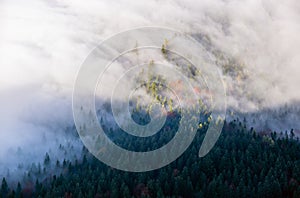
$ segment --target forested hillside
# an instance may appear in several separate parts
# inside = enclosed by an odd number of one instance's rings
[[[247,121],[235,120],[224,125],[223,131],[216,145],[207,156],[198,159],[198,151],[205,134],[207,124],[198,130],[197,136],[192,144],[184,154],[170,165],[158,170],[142,173],[130,173],[112,169],[91,156],[87,150],[83,148],[82,157],[74,162],[64,160],[55,162],[46,154],[43,166],[45,170],[30,170],[19,184],[9,184],[3,177],[0,197],[126,197],[244,197],[300,197],[300,148],[299,139],[294,134],[293,130],[284,133],[280,132],[258,133],[253,129],[247,130]],[[54,163],[58,171],[46,171],[49,163]],[[145,140],[142,144],[144,149],[152,147],[153,142]],[[43,180],[36,179],[38,174],[47,175]],[[168,139],[165,132],[161,134],[162,139]],[[172,116],[171,120],[178,117]],[[124,146],[129,142],[124,141]]]

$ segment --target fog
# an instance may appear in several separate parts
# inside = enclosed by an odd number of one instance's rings
[[[0,175],[4,175],[7,167],[30,161],[42,161],[45,152],[52,148],[54,157],[58,158],[63,157],[54,150],[60,143],[64,144],[70,140],[64,132],[67,127],[71,127],[73,123],[71,104],[72,100],[72,91],[77,72],[88,53],[103,40],[111,35],[121,31],[141,26],[159,26],[172,28],[189,34],[202,43],[211,53],[215,55],[226,86],[228,107],[230,111],[238,111],[237,115],[244,114],[253,114],[263,111],[256,124],[268,122],[268,128],[279,130],[300,129],[299,122],[299,110],[293,108],[300,100],[299,86],[300,82],[300,36],[300,3],[296,0],[277,1],[265,0],[227,0],[143,1],[129,0],[105,1],[89,0],[85,1],[77,0],[30,0],[26,1],[18,0],[0,0],[0,7],[0,95]],[[283,116],[271,116],[273,111],[284,110],[284,106],[289,106],[289,121]],[[22,150],[27,159],[12,154],[19,146]],[[230,112],[228,118],[235,117]],[[283,124],[277,125],[281,119]],[[47,142],[42,140],[46,136]]]

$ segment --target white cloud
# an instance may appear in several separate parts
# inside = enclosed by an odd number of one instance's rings
[[[224,76],[228,88],[229,100],[230,105],[244,111],[254,111],[266,108],[272,108],[292,103],[300,100],[300,92],[298,91],[300,70],[300,5],[297,0],[276,1],[266,0],[207,0],[201,1],[191,0],[143,1],[129,0],[107,1],[89,0],[85,1],[75,0],[52,1],[48,0],[1,0],[0,5],[0,91],[1,95],[0,104],[0,122],[5,124],[0,124],[0,152],[16,144],[25,145],[30,135],[21,135],[24,131],[37,133],[42,129],[52,131],[51,127],[44,127],[46,123],[56,123],[59,128],[64,122],[72,123],[71,110],[71,92],[77,71],[86,56],[100,41],[117,32],[135,27],[151,25],[169,27],[195,35],[200,34],[208,36],[214,49],[221,50],[227,57],[232,57],[238,62],[243,63],[243,70],[248,76],[246,80],[241,82],[229,75]]]

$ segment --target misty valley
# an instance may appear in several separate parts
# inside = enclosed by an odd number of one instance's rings
[[[72,137],[73,141],[66,145],[60,144],[57,149],[57,153],[45,153],[44,159],[37,163],[26,162],[26,166],[17,168],[24,172],[17,176],[13,174],[13,170],[7,170],[7,174],[3,176],[0,197],[239,197],[298,197],[300,193],[300,144],[298,135],[292,130],[283,132],[269,131],[262,131],[258,132],[251,126],[252,120],[236,118],[225,123],[221,135],[214,148],[203,158],[198,158],[198,152],[208,127],[209,117],[204,112],[200,112],[201,121],[194,140],[182,156],[168,166],[157,170],[141,173],[133,173],[121,171],[107,166],[94,157],[80,142],[75,127],[69,127],[64,135]],[[159,133],[147,138],[133,137],[117,129],[115,122],[105,126],[104,120],[99,122],[104,126],[107,136],[120,146],[131,150],[146,151],[155,149],[167,143],[177,131],[181,113],[175,110],[168,113],[166,123]],[[145,111],[141,110],[133,112],[132,117],[140,124],[146,124],[149,120],[149,114]],[[112,113],[108,107],[107,117]],[[77,149],[71,144],[77,144]],[[22,148],[17,151],[22,153]],[[61,158],[57,156],[66,156]]]
[[[300,0],[273,1],[269,0],[147,0],[143,1],[133,0],[0,0],[0,198],[204,198],[300,198],[300,6]]]

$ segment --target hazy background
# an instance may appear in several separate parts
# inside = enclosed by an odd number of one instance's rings
[[[6,171],[5,167],[33,161],[42,161],[45,152],[52,148],[52,154],[58,158],[62,157],[54,150],[60,143],[65,144],[73,139],[68,138],[64,132],[67,127],[73,125],[71,104],[73,83],[80,65],[88,54],[99,42],[117,32],[141,26],[164,26],[188,33],[204,43],[208,50],[215,54],[219,61],[228,94],[229,113],[227,117],[233,117],[237,114],[252,115],[257,114],[256,127],[263,126],[269,129],[278,130],[300,129],[299,119],[300,115],[299,105],[300,97],[299,87],[300,80],[300,4],[298,0],[275,1],[271,0],[200,0],[153,1],[119,0],[115,1],[81,0],[26,0],[0,0],[0,124],[0,176]],[[22,157],[17,154],[18,147],[22,148],[23,152]],[[237,110],[236,114],[231,112]]]

